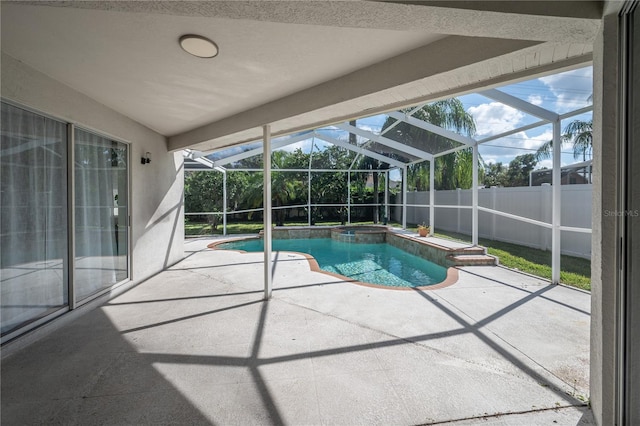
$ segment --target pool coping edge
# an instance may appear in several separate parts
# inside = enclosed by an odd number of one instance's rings
[[[448,287],[458,282],[458,268],[453,266],[445,267],[447,272],[446,278],[442,281],[436,284],[412,287],[398,287],[362,282],[345,276],[340,274],[327,271],[321,269],[316,259],[308,253],[284,250],[283,252],[297,254],[303,256],[307,261],[312,272],[316,272],[331,276],[347,282],[365,287],[389,290],[404,291],[427,290],[435,290]],[[233,241],[238,241],[256,239],[258,240],[263,239],[259,236],[250,236],[240,238],[228,239],[212,242],[206,247],[215,250],[222,250],[235,252],[243,254],[251,253],[243,250],[225,249],[217,247],[222,244]]]

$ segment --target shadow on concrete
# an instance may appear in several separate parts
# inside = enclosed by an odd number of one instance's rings
[[[2,362],[2,424],[43,423],[145,423],[211,424],[215,420],[208,417],[153,367],[158,363],[176,365],[202,365],[247,368],[270,424],[279,425],[286,423],[280,408],[259,368],[264,366],[304,359],[318,358],[395,346],[420,343],[448,337],[471,334],[533,380],[550,390],[568,406],[584,406],[583,402],[559,389],[556,384],[516,357],[511,351],[517,351],[504,340],[504,346],[496,341],[502,339],[496,335],[489,336],[482,328],[515,309],[537,298],[542,298],[569,308],[566,304],[545,298],[544,294],[555,286],[550,285],[532,293],[503,282],[508,286],[527,292],[526,296],[473,324],[423,290],[414,288],[414,292],[459,324],[461,328],[403,338],[386,334],[391,338],[383,341],[335,347],[271,357],[260,357],[270,302],[261,300],[262,291],[252,291],[124,302],[110,302],[104,306],[120,306],[250,295],[261,296],[257,299],[136,327],[118,330],[101,309],[97,309]],[[256,304],[261,304],[249,355],[245,357],[208,354],[138,352],[124,339],[123,335],[240,309]],[[275,288],[274,292],[344,283],[344,280],[334,282]]]
[[[538,295],[550,290],[554,286],[550,285],[515,302],[488,317],[478,321],[475,325],[468,322],[460,316],[434,298],[418,288],[414,289],[418,294],[427,300],[433,305],[437,307],[462,326],[465,331],[472,334],[508,361],[537,382],[543,384],[555,393],[559,397],[563,399],[571,405],[585,405],[582,401],[568,394],[546,378],[519,360],[519,359],[499,345],[479,329],[501,317],[507,313],[539,296]],[[565,381],[554,375],[558,380]],[[548,373],[552,374],[551,372],[545,369]],[[494,336],[499,339],[498,335]],[[508,345],[507,341],[503,342]]]
[[[497,279],[484,276],[473,272],[463,267],[459,269],[468,274],[476,276],[485,280],[488,280],[516,290],[528,293],[532,293],[524,288],[507,283],[503,281]],[[558,304],[564,307],[584,314],[590,317],[590,313],[570,305],[544,296],[540,296],[540,298],[553,303]],[[567,286],[563,287],[575,291],[583,292],[585,290],[582,290]],[[510,270],[515,273],[520,273],[522,272]],[[552,283],[550,286],[554,286]],[[527,276],[529,275],[523,274]]]
[[[44,424],[214,424],[196,406],[168,381],[128,343],[100,309],[96,309],[22,350],[2,360],[1,403],[0,423],[4,425]]]
[[[190,300],[205,299],[237,296],[242,295],[264,295],[264,290],[255,290],[253,291],[248,291],[205,295],[159,299],[152,299],[139,301],[117,302],[106,302],[105,306],[133,305],[140,304],[145,304],[161,302],[168,302],[184,300]],[[357,282],[354,280],[340,280],[338,281],[334,281],[294,286],[289,286],[274,288],[273,292],[280,292],[288,290],[315,287],[321,287],[327,285],[343,284],[351,282]]]

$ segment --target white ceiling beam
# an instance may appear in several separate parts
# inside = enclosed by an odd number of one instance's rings
[[[221,166],[233,163],[248,158],[262,154],[263,150],[261,146],[260,148],[256,148],[226,157],[215,161],[214,164],[218,166]],[[279,148],[276,143],[271,146],[274,148]]]
[[[317,133],[316,136],[317,138],[325,141],[337,146],[339,146],[359,154],[375,159],[393,166],[400,167],[404,167],[404,163],[399,161],[382,155],[353,145],[347,142],[328,136]]]
[[[561,120],[589,112],[593,110],[593,105],[589,105],[589,106],[584,107],[577,110],[571,111],[560,115]]]
[[[390,104],[377,99],[377,95],[365,97],[367,106],[364,110],[362,98],[356,98],[345,101],[336,106],[329,106],[317,109],[284,119],[274,124],[274,135],[280,136],[305,131],[351,120],[402,109],[425,102],[432,102],[466,94],[476,93],[489,87],[498,87],[519,82],[526,81],[542,76],[551,75],[591,65],[593,57],[591,53],[585,53],[574,57],[512,72],[500,74],[496,76],[455,87],[444,86],[436,91],[425,94],[417,94],[404,100],[398,100]],[[208,151],[225,146],[237,145],[252,142],[260,137],[261,127],[247,129],[213,139],[208,140],[194,146],[204,151]],[[486,71],[487,61],[465,67],[465,71],[459,71],[481,74]],[[421,84],[428,84],[432,80],[440,79],[444,76],[440,75],[402,86],[407,90]],[[517,57],[524,58],[524,53],[520,52],[513,55],[505,55],[511,58],[507,61],[514,64],[519,63]],[[457,70],[443,74],[448,77],[456,79]],[[523,51],[538,52],[537,47]],[[381,92],[381,94],[393,92],[393,89]]]
[[[386,114],[400,121],[402,121],[419,128],[439,135],[449,139],[471,147],[477,143],[474,139],[443,128],[414,117],[396,111]]]
[[[397,3],[409,3],[407,4],[423,3],[429,6],[481,11],[492,11],[504,13],[512,13],[532,15],[551,16],[563,16],[567,17],[596,19],[602,15],[603,5],[596,1],[583,1],[577,8],[575,0],[546,2],[534,1],[509,2],[497,1],[457,0],[430,0],[426,3],[419,0],[393,0]]]
[[[204,165],[209,168],[214,168],[214,167],[213,163],[209,160],[205,158],[200,157],[198,158],[193,158],[192,160]]]
[[[268,1],[224,0],[195,2],[177,1],[144,1],[137,2],[109,1],[67,2],[41,0],[36,3],[52,6],[127,12],[216,18],[304,25],[320,25],[330,27],[367,28],[403,31],[429,31],[434,33],[501,38],[577,42],[592,41],[596,34],[602,17],[602,2],[588,1],[507,2],[477,1],[335,1],[327,0],[305,1]]]
[[[539,121],[528,125],[519,127],[515,129],[507,131],[502,133],[478,140],[478,144],[482,144],[486,142],[491,141],[512,135],[518,133],[545,125],[549,124],[549,122],[545,120]]]
[[[237,154],[216,161],[213,163],[217,166],[220,166],[233,163],[244,159],[259,155],[263,153],[263,149],[264,148],[260,147]],[[282,140],[278,140],[271,143],[272,150],[279,149],[300,141],[312,138],[314,133],[305,133]]]
[[[376,135],[375,133],[358,128],[346,123],[335,125],[342,130],[359,135],[366,138],[384,145],[413,156],[430,160],[433,158],[432,154],[412,147],[390,139],[382,136]]]
[[[396,121],[386,128],[382,130],[380,134],[383,135],[385,134],[391,130],[395,127],[400,124],[400,121]],[[419,110],[428,104],[429,103],[426,103],[419,105],[409,111],[408,115],[412,115]]]
[[[553,112],[532,104],[514,96],[508,94],[497,89],[490,89],[478,92],[479,94],[514,108],[531,115],[547,121],[552,122],[558,119],[559,115]]]
[[[199,127],[195,129],[169,137],[168,146],[171,151],[203,145],[208,145],[210,141],[259,127],[264,123],[274,123],[274,136],[278,135],[278,122],[328,107],[334,108],[338,104],[384,91],[427,78],[437,76],[481,62],[504,56],[538,45],[537,41],[490,39],[479,37],[469,37],[449,36],[434,42],[360,69],[353,72],[231,116]],[[329,123],[318,124],[313,123],[306,128],[320,127]]]
[[[470,148],[466,145],[463,146],[461,146],[454,148],[453,148],[434,154],[434,158],[440,157],[463,149]]]
[[[352,170],[358,159],[360,155],[361,154],[356,154],[356,155],[353,160],[349,168],[349,170]]]
[[[214,168],[214,163],[203,155],[201,152],[187,149],[188,150],[183,150],[183,157],[199,163],[209,168]]]
[[[203,156],[205,155],[201,152],[197,150],[187,149],[186,149],[182,151],[184,159],[185,158],[186,158],[194,160]]]
[[[407,163],[407,166],[410,166],[415,165],[426,161],[430,161],[428,160],[419,159],[414,161],[413,161],[409,163]]]

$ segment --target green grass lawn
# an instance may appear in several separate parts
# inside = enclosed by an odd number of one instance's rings
[[[478,243],[487,248],[488,253],[498,257],[501,265],[547,279],[551,281],[551,252],[536,249],[514,244],[480,238]],[[560,278],[562,283],[586,290],[591,290],[590,268],[591,268],[590,260],[571,256],[561,255],[561,273]],[[218,225],[217,230],[212,230],[212,226],[205,223],[186,222],[185,227],[185,236],[222,235],[222,224]],[[227,234],[257,234],[263,229],[263,225],[260,221],[250,223],[227,223]],[[469,236],[448,232],[434,234],[439,237],[469,242]],[[284,226],[306,226],[308,222],[287,222]],[[340,225],[340,222],[321,222],[316,225],[330,226]],[[366,225],[374,222],[365,222],[351,223]],[[393,221],[392,226],[402,226]]]
[[[192,236],[221,235],[223,234],[223,228],[222,224],[218,224],[217,229],[212,229],[212,226],[206,223],[196,222],[185,222],[185,236]],[[227,223],[227,234],[248,234],[257,233],[263,229],[263,224],[258,222],[254,223]]]
[[[509,243],[479,238],[479,244],[487,248],[488,254],[499,257],[500,265],[551,280],[551,252]],[[562,255],[560,281],[565,284],[590,291],[591,277],[590,279],[591,265],[590,260],[566,255]],[[434,234],[439,237],[469,242],[469,236],[448,232]]]

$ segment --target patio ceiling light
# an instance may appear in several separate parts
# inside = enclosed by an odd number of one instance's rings
[[[191,55],[202,58],[212,58],[218,55],[219,52],[218,47],[214,42],[202,36],[190,34],[180,36],[179,42],[182,49]]]

